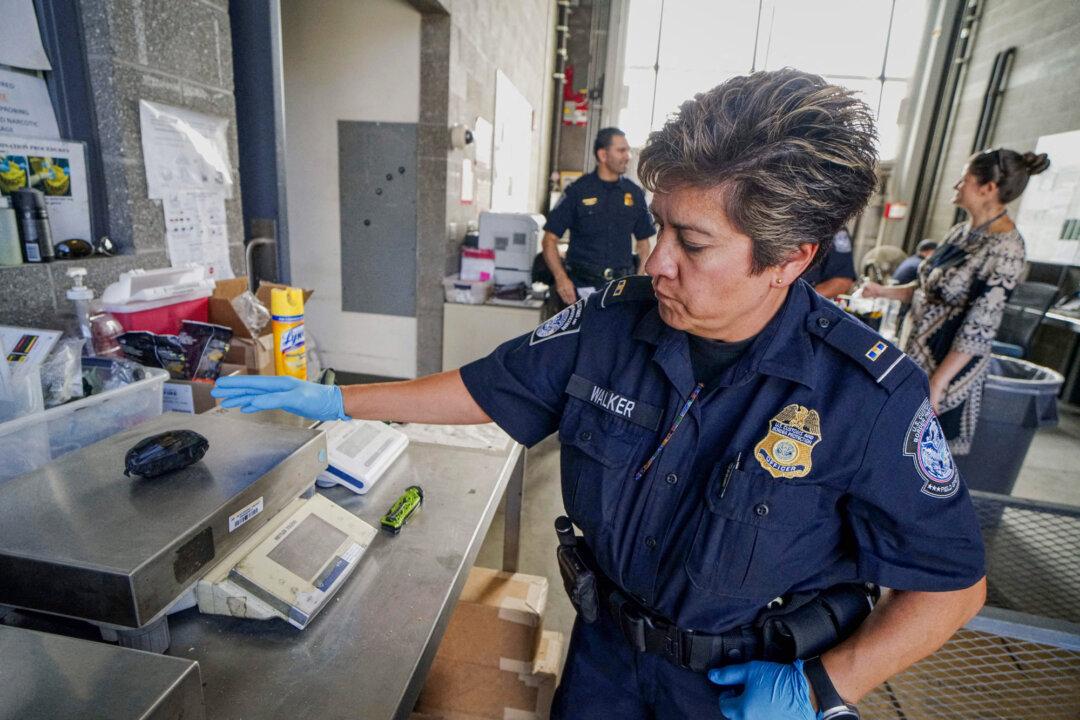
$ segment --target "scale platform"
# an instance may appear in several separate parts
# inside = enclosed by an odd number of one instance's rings
[[[35,471],[0,484],[0,604],[68,616],[118,628],[141,628],[156,620],[203,575],[310,488],[327,461],[325,436],[320,431],[267,425],[219,415],[192,415],[168,413],[90,446],[68,454]],[[175,473],[151,479],[124,477],[124,453],[145,436],[176,429],[190,429],[209,439],[209,449],[201,461]]]
[[[205,717],[204,698],[198,662],[115,647],[102,643],[60,636],[27,629],[0,626],[0,657],[5,660],[0,677],[0,717],[22,720],[47,720],[87,718],[108,718],[112,720],[201,720]]]

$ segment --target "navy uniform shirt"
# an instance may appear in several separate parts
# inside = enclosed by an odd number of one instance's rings
[[[983,551],[976,517],[928,399],[928,379],[907,356],[800,282],[792,287],[784,306],[709,392],[698,397],[660,455],[642,477],[636,475],[664,437],[695,387],[686,334],[662,322],[647,277],[622,279],[460,370],[468,391],[489,416],[519,442],[531,446],[556,430],[561,443],[562,495],[569,515],[582,532],[604,573],[648,607],[688,629],[717,633],[750,621],[770,599],[789,592],[820,589],[845,581],[870,581],[895,589],[943,591],[968,587],[984,576]]]
[[[892,275],[892,279],[898,284],[907,284],[913,282],[917,279],[918,269],[924,258],[916,254],[905,259],[897,268]]]
[[[600,274],[606,268],[633,272],[631,234],[640,241],[655,234],[654,221],[646,205],[644,193],[638,185],[623,177],[613,182],[602,181],[595,170],[571,184],[555,207],[550,212],[544,230],[560,237],[569,229],[570,235],[566,263],[569,268]]]
[[[829,279],[840,277],[856,280],[858,279],[855,269],[852,242],[849,234],[845,229],[841,229],[834,237],[830,249],[822,259],[803,274],[802,278],[813,287]]]

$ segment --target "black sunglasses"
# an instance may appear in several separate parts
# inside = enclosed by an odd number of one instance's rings
[[[87,258],[95,254],[107,256],[111,256],[115,251],[115,246],[107,236],[102,236],[96,245],[82,239],[73,238],[57,243],[54,248],[56,257],[61,260]]]

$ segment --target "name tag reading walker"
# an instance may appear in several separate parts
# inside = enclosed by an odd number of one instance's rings
[[[581,376],[575,374],[570,377],[566,390],[567,394],[591,404],[605,411],[653,431],[658,428],[661,417],[661,409],[606,389]]]

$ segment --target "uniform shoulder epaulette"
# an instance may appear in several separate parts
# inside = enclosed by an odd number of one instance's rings
[[[606,308],[616,303],[655,301],[655,295],[652,284],[651,277],[646,275],[632,275],[614,280],[608,283],[603,290],[600,299],[600,308]]]
[[[917,368],[917,364],[897,347],[883,338],[862,322],[848,315],[838,308],[823,308],[810,313],[807,320],[807,329],[842,354],[860,366],[873,377],[874,381],[891,393],[897,387]]]

